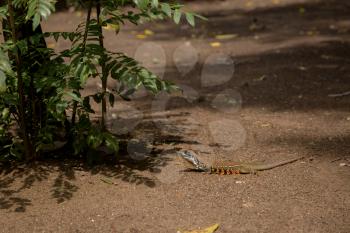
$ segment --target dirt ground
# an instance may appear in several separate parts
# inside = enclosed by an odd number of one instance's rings
[[[350,91],[350,2],[338,0],[246,0],[188,1],[188,8],[208,17],[209,21],[198,22],[194,29],[184,23],[179,26],[166,22],[147,24],[137,27],[128,24],[116,38],[113,31],[106,30],[106,46],[111,50],[124,52],[139,59],[144,65],[167,79],[178,83],[185,90],[182,98],[179,94],[151,96],[139,91],[130,103],[119,101],[110,111],[109,126],[112,131],[133,138],[121,153],[116,164],[100,164],[90,167],[79,162],[67,160],[62,163],[52,160],[42,161],[27,167],[0,170],[0,232],[68,232],[167,233],[207,227],[216,223],[221,224],[218,233],[265,232],[349,233],[350,226],[350,95],[336,96],[331,95]],[[175,156],[178,149],[193,149],[206,164],[216,161],[277,161],[302,156],[306,157],[292,164],[251,175],[223,176],[189,172],[184,172],[184,164]],[[57,31],[71,30],[85,16],[79,12],[58,12],[44,24],[44,30]],[[69,45],[61,40],[55,45],[51,41],[48,45],[61,50]],[[90,91],[96,90],[97,82],[89,82]]]

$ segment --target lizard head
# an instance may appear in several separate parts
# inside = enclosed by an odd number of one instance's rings
[[[207,169],[205,165],[199,161],[197,157],[196,158],[195,153],[187,150],[181,150],[183,151],[178,151],[177,154],[182,158],[193,166],[195,167],[195,169],[203,171]]]

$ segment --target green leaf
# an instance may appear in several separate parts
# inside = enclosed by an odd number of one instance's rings
[[[195,25],[194,15],[191,13],[186,13],[186,19],[189,24],[194,27]]]
[[[59,37],[60,36],[58,32],[54,32],[53,35],[54,38],[57,43]]]
[[[0,70],[1,70],[8,74],[13,75],[14,75],[14,73],[12,69],[8,58],[6,54],[1,50],[0,51]]]
[[[174,14],[173,18],[175,23],[178,24],[179,24],[181,17],[182,14],[180,10],[176,9],[174,12]]]
[[[4,93],[5,92],[7,87],[6,84],[6,76],[3,71],[0,70],[0,93]]]
[[[67,32],[62,32],[61,35],[65,40],[68,38],[68,34],[70,33]]]
[[[94,113],[96,112],[92,110],[90,103],[90,96],[86,96],[83,100],[83,105],[85,109],[88,113]]]
[[[41,18],[42,18],[46,19],[51,13],[55,11],[55,2],[57,1],[51,0],[29,0],[28,3],[28,11],[25,19],[28,20],[26,21],[32,20],[33,30],[35,30],[40,23]]]
[[[169,17],[173,16],[172,15],[172,11],[170,5],[167,3],[162,3],[161,6],[161,10]]]
[[[9,108],[4,108],[2,112],[2,119],[7,119],[10,113]]]
[[[142,10],[146,9],[148,7],[149,1],[150,0],[135,0],[138,7]]]
[[[87,138],[87,142],[90,147],[94,149],[95,149],[101,145],[103,141],[103,139],[102,135],[99,131],[95,130],[91,130],[89,133],[89,134]]]
[[[6,19],[8,11],[7,6],[7,5],[0,7],[0,22],[2,19]]]
[[[209,20],[205,17],[198,14],[193,13],[194,16],[202,20],[208,21],[206,20]]]
[[[81,103],[84,101],[79,97],[78,96],[78,95],[72,92],[65,92],[65,95],[72,98],[74,100]]]
[[[114,151],[114,152],[118,152],[119,150],[119,143],[116,137],[111,134],[107,132],[105,132],[103,136],[104,136],[106,146],[110,149]]]
[[[68,36],[71,42],[72,41],[73,41],[76,35],[74,34],[76,33],[69,33],[69,36]]]
[[[114,95],[112,93],[109,93],[109,102],[112,108],[114,105],[115,98]]]
[[[158,8],[159,2],[158,0],[152,0],[152,6],[156,8],[157,6]]]
[[[35,17],[34,15],[32,26],[34,31],[39,25],[40,23],[40,15],[39,14],[35,14]]]
[[[102,99],[102,97],[101,93],[97,93],[92,96],[95,102],[97,103],[101,103]]]

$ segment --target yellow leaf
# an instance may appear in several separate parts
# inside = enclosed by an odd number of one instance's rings
[[[221,45],[221,43],[219,42],[211,42],[210,45],[212,47],[220,47]]]
[[[47,47],[50,48],[54,49],[56,47],[56,43],[49,43],[48,42]]]
[[[144,39],[148,37],[147,36],[143,34],[138,34],[137,33],[136,38],[140,39]]]
[[[81,17],[83,15],[82,11],[76,11],[76,16]]]
[[[219,228],[219,224],[215,224],[207,228],[202,230],[199,230],[185,231],[181,233],[213,233]]]
[[[205,233],[212,233],[216,231],[219,227],[219,224],[214,224],[213,226],[209,227],[206,229],[205,228]]]
[[[109,31],[114,31],[118,34],[120,30],[120,26],[117,24],[110,24],[106,23],[108,24],[102,28]]]
[[[145,31],[144,29],[144,34],[148,36],[154,35],[154,32],[150,30],[146,29]]]
[[[102,27],[108,30],[115,30],[119,28],[119,25],[115,24],[107,24],[107,26]]]
[[[253,81],[260,82],[258,81],[263,81],[268,77],[265,75],[264,75],[260,76],[260,77],[253,80]]]
[[[308,30],[306,34],[309,36],[314,36],[319,34],[319,31],[315,30],[310,30],[309,32]]]
[[[223,34],[219,35],[216,35],[215,38],[219,40],[232,39],[238,37],[238,35],[236,34]]]

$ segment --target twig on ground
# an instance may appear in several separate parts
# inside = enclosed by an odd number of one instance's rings
[[[338,97],[342,97],[345,96],[350,95],[350,91],[348,91],[346,92],[334,94],[329,94],[328,97],[334,98]]]
[[[331,163],[344,159],[340,157],[335,159],[329,162],[331,162]]]
[[[104,178],[100,178],[100,180],[107,184],[114,185],[118,185],[116,183],[108,179]]]

